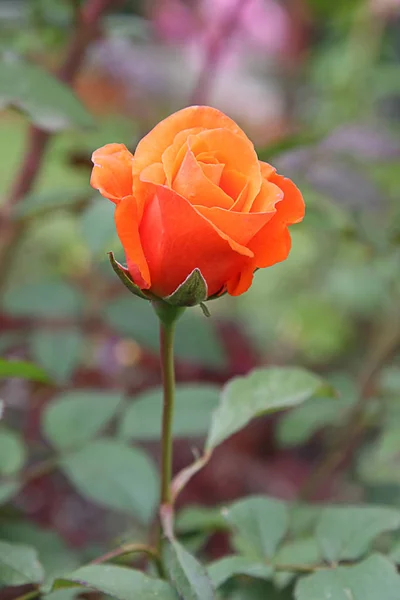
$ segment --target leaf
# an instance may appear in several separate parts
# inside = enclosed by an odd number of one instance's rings
[[[357,565],[327,570],[322,570],[299,580],[295,589],[295,600],[400,600],[400,578],[393,564],[385,558],[379,555],[374,555]]]
[[[69,328],[68,330],[58,331],[37,330],[32,335],[30,341],[32,355],[35,361],[42,365],[44,368],[58,384],[64,384],[68,382],[79,363],[81,358],[81,351],[84,341],[84,337],[78,329],[74,328]]]
[[[48,382],[48,377],[42,369],[34,364],[26,361],[16,360],[10,360],[0,359],[0,379],[11,378],[20,378],[35,381],[44,382],[42,383]]]
[[[293,571],[283,571],[282,568],[286,565],[313,565],[318,564],[321,560],[321,552],[315,537],[310,538],[296,539],[282,544],[274,559],[274,565],[279,566],[279,570],[274,574],[274,580],[277,586],[282,588],[288,585],[296,575]]]
[[[60,589],[53,591],[48,594],[44,595],[45,600],[75,600],[77,596],[81,590],[77,588],[67,588],[63,589]]]
[[[7,106],[14,106],[26,113],[34,124],[48,131],[52,132],[74,127],[88,127],[94,125],[91,117],[81,104],[70,88],[37,66],[17,60],[0,63],[0,106],[3,108]]]
[[[243,427],[253,418],[267,413],[271,413],[297,405],[315,395],[324,391],[324,383],[319,377],[302,369],[292,368],[275,367],[264,369],[257,369],[244,377],[236,377],[225,386],[222,392],[220,404],[213,416],[211,427],[206,444],[206,449],[211,450],[234,433]]]
[[[111,508],[136,516],[141,522],[146,523],[152,518],[158,498],[158,477],[156,469],[147,454],[137,448],[131,448],[121,442],[109,439],[98,439],[73,454],[65,456],[61,463],[62,468],[71,481],[82,494],[94,501]]]
[[[325,558],[331,562],[342,560],[354,560],[365,554],[373,540],[381,533],[400,528],[400,511],[386,507],[372,506],[338,506],[324,509],[321,514],[316,530],[316,537]]]
[[[89,250],[95,255],[105,251],[108,243],[111,243],[116,236],[114,216],[114,207],[112,203],[106,201],[98,195],[84,210],[80,218],[80,226],[83,237]]]
[[[57,210],[75,205],[83,202],[88,195],[88,191],[87,186],[79,188],[59,188],[35,192],[25,195],[15,206],[13,212],[14,218],[18,219],[30,217],[39,215],[53,209]]]
[[[282,502],[275,499],[262,496],[252,496],[236,502],[229,507],[223,515],[233,527],[237,533],[241,550],[250,556],[262,559],[271,559],[275,553],[280,542],[285,535],[288,527],[289,517],[286,505]]]
[[[9,543],[0,540],[0,584],[12,586],[16,586],[31,583],[39,583],[43,580],[44,572],[37,558],[36,550],[28,546]]]
[[[68,549],[60,536],[54,531],[40,528],[32,523],[22,521],[8,520],[0,525],[0,538],[10,542],[27,544],[35,548],[39,560],[45,571],[45,586],[47,590],[53,579],[71,571],[79,565],[79,556],[76,551]]]
[[[283,446],[288,447],[299,445],[307,441],[315,433],[324,427],[331,427],[340,423],[348,406],[348,401],[335,400],[333,403],[331,398],[312,398],[299,407],[297,407],[283,415],[278,424],[276,434],[280,444]]]
[[[191,311],[187,311],[177,322],[175,345],[175,353],[177,358],[181,360],[201,364],[208,367],[221,368],[226,364],[226,357],[212,323]],[[154,351],[158,353],[159,341],[158,322],[150,303],[137,299],[132,296],[125,295],[109,303],[105,310],[105,317],[110,326],[122,336],[131,337],[144,347]]]
[[[178,514],[175,521],[175,529],[181,534],[195,533],[201,531],[209,531],[226,530],[227,526],[226,519],[222,516],[220,508],[214,507],[196,506],[185,506]]]
[[[255,562],[254,560],[244,556],[228,556],[216,561],[208,566],[208,572],[213,585],[218,588],[231,578],[240,575],[246,575],[253,578],[270,579],[273,573],[273,569],[272,567],[261,562]]]
[[[26,458],[26,450],[22,438],[16,433],[10,430],[4,429],[0,429],[0,475],[5,476],[9,476],[18,472],[24,465]]]
[[[9,480],[4,482],[0,482],[0,507],[6,503],[19,492],[21,485],[17,480]]]
[[[387,429],[382,430],[381,434],[376,441],[368,446],[361,454],[357,466],[360,477],[364,483],[372,485],[400,485],[400,475],[398,465],[398,461],[400,454],[400,427],[396,424],[396,420],[392,417],[392,422]]]
[[[117,392],[105,392],[98,390],[89,390],[83,389],[63,393],[58,395],[46,408],[44,412],[42,426],[45,435],[52,445],[59,449],[75,447],[87,442],[95,436],[104,428],[114,415],[119,405],[122,401],[122,395]]]
[[[73,317],[80,313],[83,303],[83,298],[80,292],[71,286],[60,281],[34,283],[8,289],[5,294],[3,304],[4,311],[11,315],[22,317]]]
[[[203,302],[207,299],[208,293],[208,286],[200,270],[195,268],[188,276],[183,283],[179,285],[177,289],[169,296],[165,298],[165,301],[176,306],[194,306]]]
[[[215,600],[216,596],[212,585],[206,570],[181,544],[172,539],[168,548],[167,565],[170,576],[180,596],[186,600]]]
[[[75,582],[85,587],[99,591],[110,595],[118,600],[131,600],[135,599],[139,600],[178,600],[177,596],[169,584],[161,580],[152,578],[139,571],[133,569],[111,565],[89,565],[81,568],[68,575],[68,580]]]
[[[219,388],[210,384],[193,384],[185,385],[177,385],[176,392],[173,431],[175,437],[189,437],[205,435],[209,427],[212,412],[218,402],[219,394]],[[144,440],[160,438],[160,433],[162,409],[162,388],[158,387],[146,391],[136,397],[129,405],[123,416],[120,424],[119,433],[122,438]]]

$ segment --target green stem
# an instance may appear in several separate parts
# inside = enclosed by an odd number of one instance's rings
[[[173,348],[175,328],[175,321],[167,323],[165,321],[160,323],[160,349],[161,365],[163,385],[163,406],[162,429],[161,487],[160,494],[160,506],[171,504],[171,489],[172,467],[173,443],[173,437],[172,433],[174,409],[175,385],[174,357]]]

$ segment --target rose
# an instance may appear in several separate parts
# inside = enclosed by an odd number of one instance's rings
[[[270,266],[287,258],[291,244],[288,225],[301,221],[304,215],[304,203],[300,192],[291,181],[278,174],[272,166],[258,160],[253,145],[236,123],[216,109],[205,106],[193,106],[175,113],[161,122],[139,142],[133,156],[123,144],[109,144],[95,151],[92,158],[94,165],[90,184],[116,205],[115,218],[117,231],[125,252],[129,274],[138,287],[160,297],[170,296],[197,268],[206,283],[208,297],[227,291],[230,295],[240,295],[250,287],[256,269]]]

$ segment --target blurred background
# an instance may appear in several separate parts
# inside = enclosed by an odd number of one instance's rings
[[[293,249],[288,261],[257,273],[251,290],[243,296],[210,303],[212,318],[206,320],[198,309],[190,309],[178,325],[177,376],[189,398],[180,405],[175,469],[188,465],[206,430],[219,388],[228,379],[262,365],[302,365],[323,374],[338,389],[338,399],[312,401],[279,417],[258,419],[219,448],[211,464],[191,482],[181,499],[182,504],[216,505],[242,495],[261,492],[288,499],[371,501],[400,505],[400,4],[399,0],[75,0],[0,0],[0,357],[33,363],[45,374],[40,381],[4,378],[0,386],[3,414],[0,441],[0,532],[14,540],[34,534],[46,549],[62,543],[89,555],[122,531],[130,519],[102,494],[88,490],[46,463],[50,448],[41,431],[43,414],[54,399],[87,393],[120,394],[130,406],[139,403],[133,419],[125,418],[122,437],[143,444],[158,459],[159,383],[157,324],[147,303],[132,298],[114,275],[105,253],[111,249],[123,260],[113,221],[113,206],[89,188],[91,152],[104,143],[123,142],[133,151],[138,140],[163,117],[189,104],[210,104],[225,112],[239,123],[255,144],[260,158],[273,164],[301,188],[307,205],[306,219],[292,231]],[[216,557],[224,550],[224,539],[213,539],[208,551]],[[10,475],[23,473],[22,483],[10,489]],[[192,386],[199,381],[203,387],[199,398]],[[14,447],[12,465],[3,458]],[[60,538],[45,539],[49,529]]]

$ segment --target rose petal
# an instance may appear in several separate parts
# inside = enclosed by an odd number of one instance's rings
[[[227,292],[232,296],[238,296],[246,292],[250,287],[252,283],[254,275],[254,269],[252,264],[248,264],[239,272],[232,278],[228,281],[227,286]]]
[[[172,183],[175,178],[183,160],[187,150],[187,140],[190,135],[197,134],[205,129],[197,127],[197,128],[185,129],[176,135],[173,142],[162,154],[162,161],[168,186],[172,188]]]
[[[281,188],[274,184],[266,180],[263,180],[259,194],[256,197],[251,205],[248,209],[253,213],[262,212],[267,212],[271,210],[279,202],[283,199],[284,193]],[[244,211],[247,207],[245,205]]]
[[[96,189],[105,197],[114,202],[117,203],[124,197],[132,194],[132,164],[133,156],[123,144],[108,144],[95,151],[92,155],[92,161],[94,165],[92,172],[90,183]]]
[[[220,186],[233,200],[237,201],[245,188],[246,188],[248,182],[246,177],[241,173],[237,171],[230,168],[225,168],[220,181]],[[200,155],[197,156],[198,160],[200,160]],[[241,210],[239,207],[237,210]]]
[[[263,161],[259,161],[262,178],[265,179],[269,180],[271,177],[276,171],[276,169],[271,165],[270,164]]]
[[[260,230],[273,217],[276,212],[274,208],[268,213],[240,213],[215,207],[211,208],[197,205],[194,207],[206,218],[233,240],[241,245],[246,246],[250,241]]]
[[[172,188],[179,194],[190,201],[193,204],[212,207],[217,206],[229,209],[232,205],[232,199],[226,194],[205,175],[201,167],[198,163],[192,151],[188,149],[184,159],[176,177],[174,180]]]
[[[214,108],[206,106],[191,106],[175,113],[159,123],[138,144],[135,152],[133,164],[133,171],[134,175],[138,175],[145,167],[155,162],[160,162],[164,152],[174,141],[175,136],[184,130],[192,128],[200,128],[209,129],[222,128],[230,131],[236,134],[237,136],[247,140],[247,136],[238,126],[235,122],[218,110]]]
[[[188,138],[188,144],[196,157],[200,152],[213,151],[219,162],[224,164],[229,165],[229,169],[236,171],[244,175],[249,183],[249,195],[252,201],[260,190],[262,180],[261,176],[260,165],[253,145],[248,138],[241,137],[226,129],[212,129],[214,130],[205,131]]]
[[[284,195],[283,201],[281,201],[277,207],[277,216],[279,220],[287,224],[292,224],[300,222],[303,218],[305,213],[305,204],[301,192],[291,180],[275,173],[270,177],[270,181],[279,187],[283,191]]]
[[[223,164],[210,164],[199,161],[198,162],[204,174],[214,185],[219,186],[221,178],[225,165]]]
[[[162,296],[170,295],[195,268],[199,268],[207,283],[210,295],[217,293],[244,265],[247,257],[252,256],[251,252],[231,240],[206,219],[184,198],[165,186],[153,186],[154,190],[151,200],[147,203],[140,228],[140,234],[144,250],[150,269],[153,292]]]
[[[144,254],[139,233],[139,213],[137,203],[133,196],[127,196],[117,205],[115,213],[115,219],[118,236],[124,248],[127,260],[128,268],[136,284],[142,289],[149,289],[151,282],[149,267]]]

